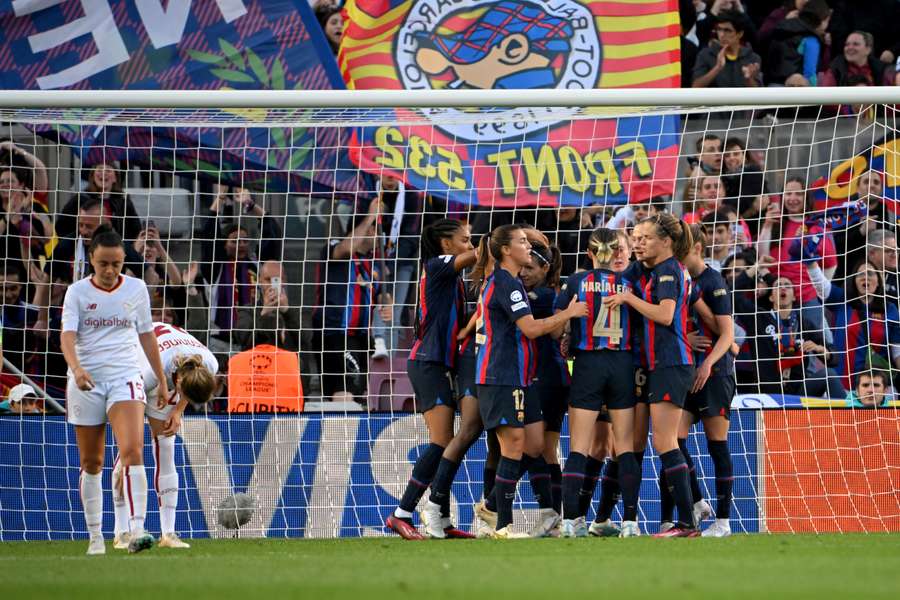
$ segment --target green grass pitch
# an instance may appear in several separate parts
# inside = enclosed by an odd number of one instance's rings
[[[127,600],[172,598],[182,600],[216,599],[349,598],[360,600],[411,598],[503,599],[510,598],[540,598],[551,600],[574,598],[702,598],[771,600],[775,598],[893,598],[900,598],[900,534],[848,535],[736,535],[727,539],[613,539],[472,541],[462,540],[406,542],[396,538],[326,540],[195,540],[190,550],[153,549],[132,557],[107,545],[107,556],[85,557],[87,541],[0,543],[0,598],[22,600],[45,598],[61,600],[120,598]]]

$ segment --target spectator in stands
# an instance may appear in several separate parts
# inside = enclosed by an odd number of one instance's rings
[[[878,369],[861,371],[856,377],[855,390],[847,395],[847,407],[854,408],[867,408],[887,406],[891,396],[888,392],[890,387],[890,378],[886,372]]]
[[[27,188],[33,192],[33,199],[44,213],[48,212],[47,198],[49,191],[49,180],[46,166],[38,157],[11,141],[0,141],[0,197],[4,211],[8,208],[7,200],[11,190]]]
[[[818,74],[822,57],[826,52],[826,30],[829,24],[832,11],[825,0],[808,0],[797,15],[781,22],[774,29],[768,52],[766,78],[768,85],[813,86],[818,85]]]
[[[860,174],[856,180],[856,192],[849,200],[862,200],[866,202],[868,209],[866,218],[844,230],[834,232],[835,246],[839,253],[844,255],[844,259],[840,261],[834,279],[838,281],[843,281],[847,275],[847,269],[865,259],[868,251],[869,237],[876,229],[894,221],[896,219],[889,215],[884,203],[882,178],[880,174],[871,169]],[[875,265],[881,265],[880,259]]]
[[[368,213],[356,214],[344,238],[332,239],[324,249],[319,268],[319,282],[312,318],[322,348],[321,375],[322,398],[338,401],[356,400],[366,402],[371,313],[376,308],[382,312],[381,318],[388,322],[392,319],[391,297],[380,293],[380,281],[383,268],[374,257],[376,238],[376,218],[384,210],[379,198],[370,205]]]
[[[69,238],[61,239],[54,249],[50,260],[46,264],[45,269],[51,277],[62,277],[76,281],[92,273],[92,267],[88,259],[88,250],[93,234],[102,223],[112,224],[111,216],[104,210],[105,204],[101,199],[95,196],[91,196],[81,202],[78,212],[77,238]],[[135,252],[131,244],[126,242],[125,247],[126,256],[125,263],[125,272],[130,275],[140,277],[143,271],[143,258]]]
[[[52,222],[42,205],[36,201],[30,189],[21,183],[13,170],[0,171],[0,187],[5,187],[4,196],[4,209],[0,217],[0,235],[3,235],[3,248],[0,248],[0,255],[7,260],[20,262],[24,267],[32,260],[42,260],[46,258],[47,248],[54,234]]]
[[[591,210],[568,207],[560,207],[551,211],[543,211],[539,213],[536,228],[549,236],[551,241],[560,251],[563,263],[561,275],[568,276],[580,268],[589,268],[587,256],[584,250],[587,246],[588,240],[595,227]]]
[[[701,222],[708,239],[712,240],[710,247],[710,254],[706,261],[709,266],[715,270],[721,272],[724,262],[744,249],[736,243],[735,233],[741,227],[731,222],[729,215],[722,211],[714,211],[704,216]]]
[[[315,6],[314,12],[318,22],[322,29],[333,53],[337,56],[339,48],[344,25],[341,13],[341,9],[337,6],[329,2],[321,2]]]
[[[768,191],[762,167],[752,160],[743,140],[735,137],[726,139],[723,157],[723,172],[722,179],[725,189],[725,203],[734,207],[740,217],[747,222],[751,235],[756,236],[762,216],[768,204]]]
[[[798,17],[800,11],[806,4],[809,0],[784,0],[781,5],[770,11],[761,23],[758,32],[758,48],[763,56],[767,56],[773,34],[777,26],[786,20]]]
[[[852,270],[853,276],[848,281],[846,290],[836,285],[826,286],[825,303],[835,316],[834,329],[834,347],[839,356],[837,371],[843,379],[844,387],[850,390],[850,381],[853,376],[871,366],[888,369],[893,367],[900,370],[900,312],[896,304],[885,302],[881,273],[870,262],[862,262]]]
[[[742,44],[748,21],[743,12],[733,10],[720,12],[717,16],[715,29],[718,40],[700,50],[694,67],[692,84],[694,88],[717,87],[757,87],[762,85],[761,59],[751,48]]]
[[[689,224],[700,223],[707,215],[719,213],[722,218],[728,218],[728,223],[737,225],[735,236],[736,242],[742,246],[751,241],[749,228],[743,220],[738,217],[736,211],[725,204],[725,190],[722,178],[716,175],[700,177],[699,196],[694,203],[694,210],[684,215],[683,219]]]
[[[723,151],[722,139],[714,134],[706,133],[696,140],[695,146],[697,153],[696,157],[692,156],[686,157],[690,168],[688,175],[689,179],[685,188],[683,199],[686,207],[692,207],[694,199],[697,195],[701,177],[705,175],[720,175],[722,171]]]
[[[107,163],[99,163],[90,168],[83,189],[76,191],[57,214],[55,223],[57,234],[63,239],[74,238],[77,234],[77,217],[81,204],[98,197],[104,202],[104,212],[109,215],[111,224],[126,242],[134,242],[143,228],[143,224],[132,202],[124,192],[119,172],[114,165]]]
[[[752,21],[746,16],[746,12],[741,0],[713,0],[705,3],[709,9],[704,19],[700,19],[701,9],[697,8],[698,16],[696,28],[696,35],[701,49],[710,45],[716,38],[717,33],[715,29],[724,13],[738,13],[742,18],[745,27],[743,41],[750,46],[754,46],[757,40],[756,28]]]
[[[822,338],[821,329],[802,319],[800,310],[795,307],[795,287],[792,281],[785,277],[777,277],[769,296],[773,311],[756,310],[754,319],[746,319],[754,353],[759,393],[819,396],[826,395],[832,398],[843,398],[846,394],[839,381],[822,363],[827,364],[833,360],[832,353]],[[813,366],[812,359],[817,359],[818,367]]]
[[[653,198],[648,202],[642,202],[624,205],[617,209],[614,215],[603,226],[612,229],[625,229],[630,234],[632,227],[647,218],[654,216],[663,209],[667,202]]]
[[[419,242],[422,226],[422,198],[419,192],[407,189],[403,182],[391,176],[384,176],[380,179],[379,192],[384,212],[380,217],[379,247],[378,253],[382,255],[386,269],[384,291],[390,293],[394,300],[391,324],[386,324],[381,318],[379,310],[373,315],[373,359],[387,358],[391,351],[398,349],[404,313],[414,304],[409,297],[416,284],[419,250]]]
[[[893,85],[893,72],[883,63],[872,55],[874,40],[870,33],[863,31],[855,31],[848,35],[844,44],[843,53],[832,61],[828,69],[821,76],[819,80],[819,86],[846,86],[857,85],[861,82],[868,86],[887,85]]]
[[[300,317],[300,306],[291,306],[287,292],[287,283],[282,265],[276,261],[267,261],[261,264],[259,275],[259,287],[256,297],[257,301],[255,306],[243,306],[239,308],[234,333],[235,340],[244,351],[261,344],[266,344],[294,352],[299,351]]]
[[[134,245],[135,252],[142,256],[144,263],[143,276],[152,300],[156,297],[162,298],[177,293],[176,289],[181,287],[182,283],[181,272],[178,267],[171,259],[161,241],[158,230],[151,220],[147,228],[141,231],[138,235]],[[182,302],[178,303],[183,305],[183,297]]]
[[[900,285],[898,285],[898,251],[896,233],[883,229],[878,229],[869,233],[867,241],[867,251],[866,258],[882,276],[886,301],[897,306],[900,301]]]
[[[777,276],[786,278],[797,286],[803,319],[811,324],[819,333],[824,332],[824,339],[830,343],[832,338],[825,322],[822,305],[808,272],[801,261],[791,257],[790,252],[791,245],[803,236],[805,229],[804,221],[807,215],[813,211],[813,200],[807,193],[807,185],[803,177],[789,176],[784,185],[781,202],[773,202],[768,206],[765,219],[759,233],[758,242],[759,256],[768,255],[775,259],[775,265],[773,271]],[[833,238],[827,234],[823,240],[820,265],[826,278],[832,279],[838,264]]]
[[[27,364],[32,347],[30,331],[38,317],[38,308],[25,301],[23,291],[26,280],[26,272],[20,263],[9,261],[3,263],[0,272],[0,286],[2,286],[2,302],[3,345],[4,357],[15,365],[20,370],[27,371]]]
[[[34,414],[43,414],[44,410],[44,406],[43,399],[39,397],[34,389],[31,385],[25,383],[21,383],[11,388],[6,400],[0,403],[0,414],[17,414],[21,415]]]
[[[38,311],[38,317],[33,327],[35,347],[42,358],[36,364],[32,363],[32,372],[34,377],[43,376],[43,384],[46,391],[54,397],[65,398],[68,367],[63,356],[60,341],[60,336],[62,325],[62,307],[66,292],[71,283],[70,272],[64,269],[55,274],[52,284],[49,275],[33,265],[30,276],[36,290],[33,302]]]

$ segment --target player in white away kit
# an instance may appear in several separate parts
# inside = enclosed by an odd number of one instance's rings
[[[67,403],[67,421],[74,425],[81,466],[80,491],[90,542],[87,554],[105,554],[105,547],[102,532],[103,497],[101,479],[105,446],[107,420],[112,426],[123,467],[123,484],[128,500],[130,540],[129,553],[151,548],[154,539],[144,531],[147,496],[147,479],[143,464],[143,422],[146,399],[139,360],[139,345],[160,381],[157,391],[157,401],[168,401],[169,394],[152,324],[148,290],[142,280],[121,275],[125,254],[121,236],[107,226],[102,226],[94,233],[89,250],[89,258],[94,274],[71,285],[66,293],[63,305],[61,347],[68,366]]]
[[[156,321],[153,326],[170,396],[162,408],[152,400],[147,403],[145,412],[151,429],[156,470],[154,484],[159,502],[161,530],[159,547],[178,548],[189,548],[188,544],[180,540],[175,531],[176,512],[179,487],[179,478],[175,463],[175,435],[180,427],[182,415],[188,401],[203,405],[211,398],[215,388],[215,374],[218,370],[217,360],[203,344],[183,329]],[[115,510],[115,549],[126,549],[130,541],[127,499],[122,485],[117,485],[122,476],[122,463],[117,459],[113,474],[113,495]],[[148,394],[152,394],[160,384],[152,367],[144,357],[140,357],[144,384]]]

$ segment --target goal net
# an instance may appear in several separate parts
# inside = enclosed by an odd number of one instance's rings
[[[0,415],[0,540],[86,537],[77,486],[79,469],[73,430],[64,422],[66,367],[59,346],[61,304],[67,285],[91,272],[84,245],[100,222],[110,222],[128,242],[127,271],[149,284],[158,332],[183,327],[214,352],[220,365],[216,398],[206,406],[190,405],[175,447],[180,484],[176,529],[185,537],[233,536],[216,521],[220,503],[239,492],[253,499],[253,518],[236,533],[242,536],[332,537],[386,535],[382,521],[395,507],[428,436],[406,373],[418,298],[420,232],[438,217],[464,220],[476,240],[504,222],[533,225],[561,250],[563,276],[585,267],[586,236],[600,225],[630,231],[637,221],[665,210],[702,226],[708,237],[707,265],[725,275],[737,325],[736,388],[728,441],[734,464],[733,532],[900,531],[900,419],[896,380],[900,348],[897,248],[898,145],[896,109],[853,89],[858,96],[738,106],[672,89],[673,105],[659,107],[650,94],[555,96],[562,106],[541,105],[541,92],[486,96],[465,107],[440,102],[449,96],[368,96],[378,101],[363,107],[364,96],[291,96],[289,100],[319,105],[281,109],[210,93],[207,108],[143,108],[139,100],[101,108],[18,106],[0,110],[0,196],[3,206],[3,395],[12,414]],[[487,455],[484,435],[469,452],[453,486],[452,512],[459,527],[471,527]],[[659,523],[658,458],[647,444],[639,516],[642,528],[653,532]],[[715,476],[701,424],[688,437],[703,496],[715,504]],[[515,506],[518,526],[533,524],[538,507],[527,481],[521,482]],[[114,447],[110,436],[104,470],[104,489],[109,493]],[[22,381],[35,388],[37,402],[10,391]],[[154,489],[151,493],[148,530],[159,531]],[[112,501],[106,495],[104,532],[112,531]],[[565,423],[557,454],[565,462],[569,442]],[[144,464],[155,465],[148,436]]]

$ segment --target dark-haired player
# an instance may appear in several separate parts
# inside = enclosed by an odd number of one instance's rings
[[[456,400],[452,385],[453,371],[456,365],[458,350],[457,336],[462,326],[465,308],[465,292],[460,272],[475,262],[476,254],[472,246],[469,228],[460,221],[444,219],[424,228],[421,238],[422,275],[419,282],[416,323],[416,338],[409,355],[408,372],[415,394],[418,409],[422,412],[430,437],[430,443],[419,456],[399,505],[386,520],[386,525],[406,539],[422,539],[421,535],[412,524],[412,514],[422,495],[431,483],[446,448],[452,439]],[[439,505],[436,514],[426,519],[426,531],[431,537],[444,538],[448,529],[454,531],[447,511],[445,523]]]
[[[146,398],[137,352],[139,344],[159,382],[155,402],[168,403],[169,393],[151,318],[149,293],[144,281],[121,274],[126,256],[122,238],[107,225],[101,225],[93,234],[88,252],[93,274],[71,285],[65,295],[62,318],[61,347],[69,369],[67,391],[67,421],[74,425],[81,468],[79,485],[86,523],[90,536],[88,555],[105,554],[105,548],[102,531],[103,497],[101,480],[106,438],[106,423],[111,423],[123,468],[122,484],[129,503],[129,553],[151,548],[154,539],[144,530],[147,499],[147,480],[143,460],[144,417]]]

